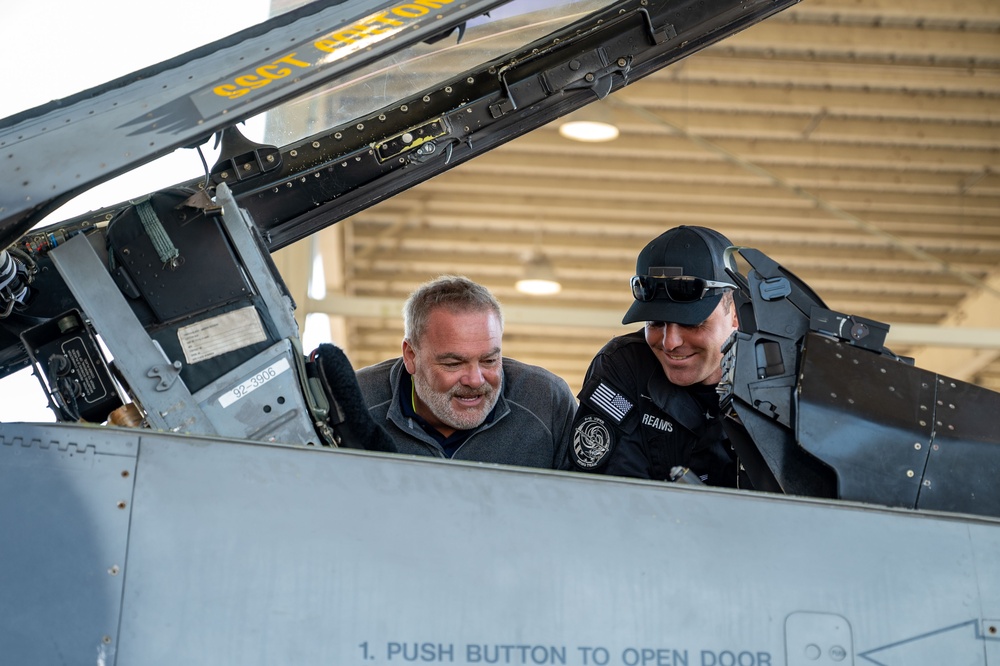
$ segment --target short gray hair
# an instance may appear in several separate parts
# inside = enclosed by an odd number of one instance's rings
[[[419,286],[408,298],[403,306],[404,328],[404,337],[414,346],[425,334],[430,313],[436,308],[443,307],[455,312],[472,312],[491,311],[496,314],[503,332],[503,314],[500,304],[488,289],[463,276],[443,275]]]

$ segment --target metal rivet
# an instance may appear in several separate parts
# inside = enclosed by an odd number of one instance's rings
[[[921,450],[922,446],[921,443],[918,442],[914,444],[915,451],[916,450]]]
[[[297,150],[292,149],[289,153],[291,157],[296,157],[298,153],[297,154]]]
[[[913,470],[907,470],[906,475],[911,478],[915,475],[914,474]]]
[[[108,573],[113,576],[117,576],[120,571],[120,569],[118,565],[117,564],[112,566],[108,569]]]

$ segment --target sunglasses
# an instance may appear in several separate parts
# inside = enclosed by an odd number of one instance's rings
[[[690,303],[703,299],[711,289],[737,289],[736,285],[730,283],[714,281],[692,276],[655,277],[643,275],[636,275],[631,278],[631,287],[634,298],[639,301],[648,302],[654,300],[658,289],[662,287],[668,298],[672,301],[680,303]]]

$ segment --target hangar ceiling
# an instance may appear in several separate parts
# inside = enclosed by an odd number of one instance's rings
[[[490,287],[506,307],[504,354],[553,369],[577,390],[592,356],[612,336],[635,328],[618,324],[631,299],[628,284],[639,249],[665,229],[679,224],[710,225],[738,244],[758,248],[805,280],[835,310],[890,323],[889,348],[915,358],[918,366],[1000,391],[1000,3],[990,0],[804,0],[795,7],[613,94],[604,102],[622,134],[611,142],[586,144],[562,138],[553,123],[373,207],[279,253],[276,258],[299,303],[298,316],[324,311],[333,317],[333,337],[358,368],[399,354],[402,326],[399,312],[403,299],[417,284],[442,273],[463,274]],[[554,296],[530,297],[513,289],[527,255],[540,248],[550,259],[564,288]],[[321,251],[326,277],[326,298],[307,298],[309,255]]]

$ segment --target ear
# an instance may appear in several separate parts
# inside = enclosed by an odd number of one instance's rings
[[[415,374],[415,362],[416,350],[406,338],[402,342],[402,358],[407,371],[411,374]]]

